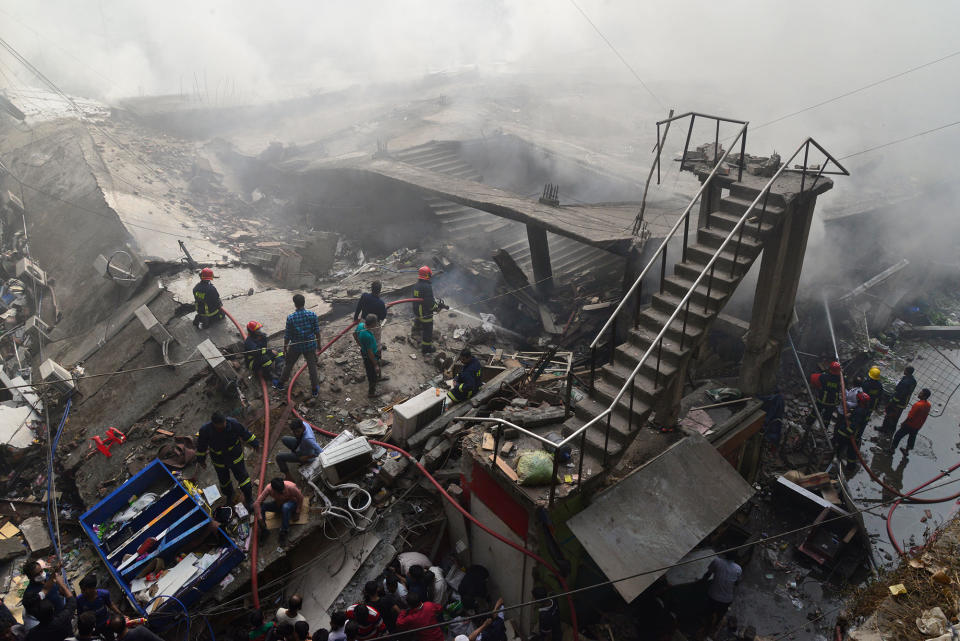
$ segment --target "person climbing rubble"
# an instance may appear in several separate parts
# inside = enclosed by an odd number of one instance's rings
[[[193,321],[193,325],[201,329],[209,327],[223,320],[225,315],[222,309],[222,302],[217,289],[213,284],[214,274],[212,268],[203,268],[200,273],[200,282],[193,287],[193,294],[196,306],[196,315]]]
[[[276,461],[281,472],[288,481],[292,479],[287,463],[294,463],[298,465],[308,465],[315,460],[322,450],[317,441],[313,430],[299,419],[292,417],[288,423],[291,435],[285,435],[281,437],[281,442],[290,451],[277,453]]]
[[[451,388],[447,393],[448,398],[455,403],[469,399],[482,387],[483,383],[481,375],[482,371],[482,363],[472,353],[469,348],[464,348],[459,355],[459,359],[462,365],[462,369],[455,379]]]
[[[206,456],[209,449],[222,494],[228,502],[232,501],[233,491],[230,474],[237,480],[245,498],[245,505],[249,508],[253,501],[251,481],[245,465],[244,445],[248,445],[255,450],[259,449],[260,444],[255,435],[250,432],[238,421],[231,417],[225,417],[221,412],[214,412],[210,422],[203,424],[198,432],[197,461],[201,467],[206,468]]]
[[[287,317],[285,331],[283,352],[286,356],[284,368],[279,380],[274,383],[275,389],[282,389],[291,375],[294,366],[302,355],[306,362],[308,369],[313,397],[317,397],[319,393],[319,384],[317,368],[317,351],[321,338],[318,318],[314,312],[305,309],[305,297],[301,294],[295,294],[292,299],[296,310]]]
[[[900,451],[906,456],[915,446],[917,435],[928,417],[931,407],[931,403],[927,400],[931,397],[931,392],[928,388],[923,388],[918,395],[918,400],[911,408],[906,419],[901,425],[894,436],[892,443],[889,449],[890,454],[895,453],[896,447],[905,436],[908,438],[907,446]]]
[[[816,401],[816,412],[811,412],[807,419],[807,427],[811,426],[817,419],[818,411],[823,423],[824,428],[828,427],[840,400],[842,367],[838,361],[832,361],[829,366],[827,371],[815,373],[810,376],[810,381],[813,388]]]
[[[359,320],[365,321],[370,314],[374,314],[379,322],[375,327],[371,327],[367,322],[368,327],[375,337],[378,347],[377,358],[382,360],[382,356],[383,344],[381,336],[382,325],[387,315],[387,308],[385,303],[380,296],[382,289],[382,283],[378,280],[371,282],[370,292],[366,292],[361,295],[357,303],[353,319],[355,322]]]
[[[269,484],[261,491],[253,506],[253,512],[260,520],[260,542],[266,541],[269,537],[266,521],[266,512],[281,513],[280,544],[281,548],[286,545],[291,521],[299,518],[304,506],[304,499],[303,495],[295,483],[278,477],[271,480]],[[264,501],[269,495],[270,501]]]
[[[377,397],[376,386],[377,382],[390,380],[382,375],[381,370],[382,361],[378,357],[379,350],[377,340],[373,330],[379,327],[379,322],[376,314],[368,314],[363,322],[357,325],[354,331],[354,339],[360,348],[361,356],[368,384],[368,397]]]
[[[429,266],[425,265],[418,269],[418,279],[412,293],[413,297],[421,300],[412,302],[414,317],[413,321],[412,334],[415,339],[419,335],[421,339],[421,352],[428,355],[436,350],[433,344],[433,314],[441,310],[450,308],[440,300],[435,299],[431,281],[433,272]]]
[[[281,367],[283,363],[283,352],[278,353],[268,348],[268,338],[260,322],[252,320],[247,323],[247,337],[244,341],[244,357],[246,365],[254,374],[262,374],[265,380],[270,380],[273,384],[277,382],[275,367]]]
[[[911,365],[904,368],[903,375],[897,385],[886,407],[885,416],[881,430],[887,432],[893,432],[917,385],[917,381],[913,375],[915,370]]]

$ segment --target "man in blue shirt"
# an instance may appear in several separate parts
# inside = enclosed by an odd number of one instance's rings
[[[322,450],[316,440],[313,430],[302,421],[294,417],[290,419],[288,426],[291,431],[292,435],[284,435],[280,441],[291,451],[278,453],[276,461],[281,472],[287,480],[292,480],[287,463],[295,463],[299,465],[306,465],[313,461]]]
[[[454,382],[453,388],[447,392],[448,398],[454,403],[463,401],[470,398],[479,390],[483,383],[481,375],[482,365],[479,360],[473,356],[469,348],[464,348],[460,353],[459,357],[462,367]]]
[[[382,360],[382,350],[384,349],[381,337],[381,328],[387,314],[387,308],[385,303],[380,297],[382,286],[381,281],[373,281],[371,285],[371,293],[362,293],[356,307],[353,320],[364,319],[370,314],[375,314],[379,322],[376,328],[368,328],[374,336],[377,342],[377,356],[381,365],[390,364]]]
[[[295,294],[293,300],[296,310],[287,317],[283,351],[286,356],[285,364],[282,375],[273,387],[280,389],[284,387],[292,372],[294,366],[302,355],[307,363],[313,396],[317,397],[319,393],[319,386],[317,370],[317,350],[321,339],[318,319],[315,313],[305,309],[305,299],[303,295]]]
[[[122,614],[117,606],[112,602],[109,591],[105,589],[97,589],[97,577],[91,573],[84,577],[80,582],[81,593],[77,598],[77,612],[78,616],[88,611],[93,612],[96,620],[96,629],[102,632],[106,631],[106,627],[109,620],[111,611],[116,614]]]
[[[363,362],[368,383],[368,397],[376,397],[376,382],[390,379],[381,375],[380,362],[377,356],[378,348],[378,343],[372,330],[376,329],[379,325],[378,317],[374,314],[368,314],[364,322],[359,324],[355,330],[354,337],[361,350],[361,358]]]

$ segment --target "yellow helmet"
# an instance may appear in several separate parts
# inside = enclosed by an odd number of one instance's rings
[[[878,380],[881,374],[880,369],[876,367],[871,367],[868,372],[869,377],[874,380]]]

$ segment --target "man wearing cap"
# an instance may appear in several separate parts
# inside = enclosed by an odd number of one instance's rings
[[[889,451],[892,455],[895,451],[897,446],[904,436],[908,437],[907,447],[901,448],[901,452],[906,456],[910,450],[914,448],[918,432],[925,422],[931,409],[931,405],[928,400],[931,394],[929,389],[923,388],[918,395],[918,400],[911,408],[906,419],[896,433]]]
[[[459,359],[462,365],[462,369],[454,381],[453,386],[447,393],[448,398],[455,403],[469,399],[480,389],[483,383],[481,375],[482,365],[478,359],[473,356],[469,348],[465,348],[460,352]]]

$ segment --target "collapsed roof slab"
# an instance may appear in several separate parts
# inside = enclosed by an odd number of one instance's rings
[[[631,602],[665,572],[664,568],[678,561],[747,501],[755,491],[720,454],[702,437],[691,435],[679,441],[663,453],[610,488],[595,495],[590,506],[570,519],[568,525],[589,554],[609,579],[615,580],[645,572],[649,573],[613,584],[625,601]]]
[[[623,255],[627,253],[634,238],[631,230],[640,204],[626,203],[552,206],[474,181],[449,176],[404,163],[381,159],[353,164],[354,170],[377,174],[412,187],[425,194],[435,196],[501,217],[531,225],[615,253]]]

